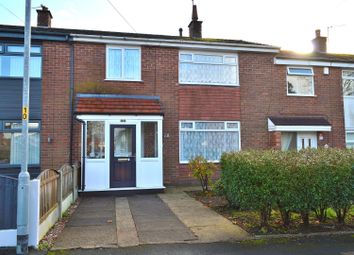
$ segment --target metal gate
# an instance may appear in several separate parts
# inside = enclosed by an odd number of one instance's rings
[[[0,230],[9,229],[16,229],[17,227],[16,216],[17,218],[17,193],[18,179],[2,175],[0,175]]]

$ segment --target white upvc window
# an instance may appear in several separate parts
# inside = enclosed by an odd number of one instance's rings
[[[314,76],[313,69],[309,67],[287,67],[287,95],[290,96],[313,96],[315,95],[314,86]]]
[[[342,75],[343,92],[343,96],[347,96],[354,97],[354,70],[343,70]]]
[[[352,131],[347,131],[346,134],[346,147],[349,148],[353,148],[354,150],[354,130]]]
[[[89,121],[87,122],[86,133],[86,158],[89,159],[104,159],[105,157],[105,122],[103,121]]]
[[[181,51],[179,55],[179,83],[182,84],[209,85],[235,86],[239,86],[238,69],[238,56],[235,54],[215,53],[205,52],[197,52]]]
[[[185,120],[180,122],[179,153],[180,163],[188,163],[189,160],[197,156],[202,156],[211,162],[219,162],[223,152],[240,151],[240,121],[189,121]]]
[[[106,51],[106,80],[120,80],[137,81],[141,81],[141,49],[134,47],[125,47],[107,46]]]

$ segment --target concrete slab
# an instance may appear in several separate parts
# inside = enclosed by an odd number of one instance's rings
[[[135,224],[140,244],[172,243],[177,243],[196,239],[196,237],[173,213],[157,195],[141,195],[139,196],[128,197],[129,204]]]
[[[66,225],[62,233],[58,237],[54,245],[53,249],[62,249],[85,248],[110,247],[117,247],[116,219],[115,210],[115,201],[113,197],[86,197],[81,200],[80,205],[70,220]]]
[[[83,227],[65,227],[64,232],[60,234],[54,245],[54,250],[72,249],[79,248],[86,248],[109,247],[116,247],[117,243],[116,233],[115,228],[108,228],[105,226],[87,226]]]
[[[228,220],[189,196],[185,192],[175,191],[173,192],[168,192],[164,194],[159,194],[159,196],[169,207],[174,214],[189,228],[194,232],[199,239],[191,242],[201,242],[203,243],[214,242],[237,241],[249,238],[248,233],[238,226],[235,225]]]
[[[116,198],[115,200],[116,218],[116,223],[117,227],[116,231],[117,235],[117,240],[118,246],[122,247],[126,247],[135,246],[139,245],[139,241],[137,232],[133,218],[130,210],[128,201],[126,197],[122,197],[120,198]]]

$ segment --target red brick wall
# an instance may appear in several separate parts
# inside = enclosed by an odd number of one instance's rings
[[[142,47],[142,82],[132,82],[105,81],[105,52],[107,47],[103,44],[75,43],[74,48],[75,63],[74,76],[74,84],[77,89],[88,84],[97,88],[104,88],[111,92],[123,94],[152,95],[160,96],[164,114],[163,130],[164,140],[164,184],[189,183],[194,181],[185,165],[179,165],[179,120],[241,120],[241,145],[243,149],[254,148],[270,148],[273,142],[277,145],[277,140],[268,133],[267,117],[273,115],[291,115],[295,116],[306,115],[326,116],[332,125],[333,132],[324,133],[324,141],[318,143],[322,145],[327,143],[331,146],[344,146],[344,132],[343,105],[341,93],[341,73],[339,69],[330,68],[330,76],[323,75],[322,68],[314,68],[316,97],[286,97],[286,66],[274,65],[274,54],[239,53],[239,59],[240,87],[206,86],[200,86],[178,85],[178,49],[174,48],[148,47]],[[69,63],[70,49],[68,44],[55,42],[45,42],[43,46],[43,87],[42,152],[42,168],[57,167],[69,160],[70,119],[69,110]],[[75,122],[74,128],[73,155],[74,160],[80,160],[81,131],[79,123]],[[54,138],[52,144],[47,142],[48,137]]]
[[[97,84],[106,88],[113,88],[115,93],[135,95],[156,95],[160,97],[164,114],[163,130],[164,136],[163,152],[164,158],[164,179],[165,183],[169,183],[173,182],[178,174],[178,88],[178,49],[172,48],[142,47],[142,82],[120,81],[105,81],[105,57],[106,45],[102,44],[95,44],[75,43],[75,86],[79,87],[85,84]],[[80,141],[79,129],[76,125],[74,134],[75,140],[74,144],[78,144]],[[77,152],[75,158],[80,154]]]
[[[274,65],[274,54],[239,53],[240,77],[241,101],[241,141],[243,149],[254,148],[270,148],[267,117],[272,115],[285,116],[323,116],[327,118],[332,125],[332,132],[324,133],[326,142],[331,146],[336,147],[344,147],[345,143],[344,128],[343,101],[341,91],[341,70],[338,68],[330,68],[330,75],[324,75],[322,67],[314,67],[315,97],[307,97],[287,96],[286,87],[286,66],[278,65]],[[320,141],[320,146],[324,143]]]
[[[42,110],[41,143],[41,166],[42,170],[49,168],[53,168],[57,169],[62,165],[69,162],[70,144],[70,57],[70,47],[67,43],[53,42],[43,42],[42,85]],[[52,143],[48,143],[49,136],[52,139]]]
[[[181,85],[179,91],[179,116],[180,120],[235,120],[239,121],[241,113],[240,110],[240,91],[239,87],[208,86],[200,85],[202,86],[185,85]]]

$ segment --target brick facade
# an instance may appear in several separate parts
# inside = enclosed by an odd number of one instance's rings
[[[71,123],[70,102],[70,44],[63,42],[51,42],[45,41],[43,45],[42,80],[42,111],[41,134],[41,169],[53,168],[57,169],[65,163],[69,163],[70,153],[70,127]]]
[[[319,142],[320,146],[326,144],[332,147],[344,147],[345,143],[343,103],[341,77],[341,68],[330,67],[330,75],[324,75],[322,67],[313,67],[314,73],[314,80],[315,96],[308,97],[296,96],[287,96],[286,75],[286,66],[273,64],[275,55],[271,54],[243,53],[239,55],[241,101],[241,140],[243,149],[256,148],[261,148],[265,149],[274,146],[270,142],[271,139],[268,131],[267,120],[268,116],[322,116],[328,119],[332,126],[332,132],[323,132],[324,140]]]
[[[179,120],[236,120],[241,122],[241,149],[260,148],[281,148],[281,132],[268,132],[267,120],[268,116],[276,115],[283,116],[325,116],[332,125],[332,132],[322,133],[324,139],[317,142],[321,146],[327,145],[338,147],[343,147],[345,143],[343,112],[343,102],[341,92],[341,70],[337,68],[330,68],[330,75],[324,75],[321,67],[314,67],[315,79],[315,97],[292,97],[286,95],[286,66],[274,65],[274,54],[266,53],[239,53],[239,75],[240,87],[180,85],[178,81],[178,57],[179,49],[175,48],[151,47],[145,46],[141,47],[142,70],[142,81],[134,82],[105,80],[105,63],[106,45],[102,44],[74,42],[74,79],[75,91],[92,93],[105,92],[133,95],[159,95],[164,115],[163,130],[164,184],[173,184],[190,183],[194,181],[186,165],[179,164]],[[56,168],[69,160],[70,144],[70,45],[66,43],[46,42],[43,45],[43,109],[41,153],[42,169],[52,167]],[[73,139],[73,160],[80,160],[81,129],[79,123],[75,121]],[[48,143],[48,137],[53,138],[52,143]]]

